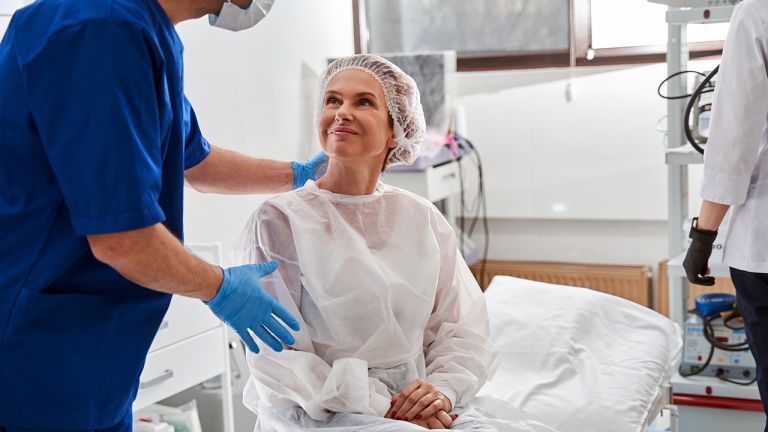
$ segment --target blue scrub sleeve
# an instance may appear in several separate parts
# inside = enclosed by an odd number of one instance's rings
[[[165,216],[157,201],[161,190],[162,160],[161,141],[170,125],[171,115],[168,93],[162,69],[162,58],[150,35],[137,25],[120,21],[94,20],[64,29],[51,37],[42,49],[22,63],[28,101],[50,163],[70,214],[74,229],[80,236],[125,231],[149,226],[165,220]]]
[[[184,170],[189,169],[195,166],[204,160],[210,152],[210,146],[208,142],[202,135],[195,112],[186,96],[183,97],[185,118],[184,124],[186,132],[186,138],[184,154]]]

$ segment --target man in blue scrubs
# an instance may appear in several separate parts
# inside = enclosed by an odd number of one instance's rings
[[[16,13],[0,45],[0,351],[0,432],[40,430],[130,431],[132,406],[145,357],[173,293],[202,299],[218,317],[233,327],[253,351],[259,350],[249,330],[275,350],[294,341],[286,326],[298,330],[296,320],[260,288],[260,278],[275,270],[274,262],[223,269],[198,259],[183,248],[183,182],[203,192],[246,194],[291,190],[314,176],[322,157],[305,163],[286,163],[252,158],[210,145],[201,135],[196,116],[183,91],[182,45],[173,25],[209,14],[220,15],[222,27],[237,31],[256,22],[247,0],[95,0],[40,0]]]

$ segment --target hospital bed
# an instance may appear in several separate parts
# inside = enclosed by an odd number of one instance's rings
[[[682,349],[681,331],[677,325],[662,315],[627,300],[588,289],[562,286],[497,275],[486,291],[492,340],[500,354],[500,366],[493,378],[484,386],[479,395],[500,399],[523,411],[533,419],[562,432],[644,432],[671,398],[669,381],[679,362]]]

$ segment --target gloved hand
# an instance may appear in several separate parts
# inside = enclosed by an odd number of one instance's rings
[[[328,157],[324,152],[320,151],[313,156],[312,158],[305,162],[299,162],[293,161],[292,165],[294,176],[294,181],[293,188],[297,189],[301,187],[309,180],[316,180],[324,175],[327,169],[328,161]]]
[[[280,341],[288,345],[295,343],[294,337],[275,317],[283,321],[287,326],[296,331],[300,329],[298,321],[281,305],[268,294],[261,286],[260,282],[261,278],[274,272],[277,268],[277,262],[271,261],[263,263],[246,265],[228,268],[223,270],[224,276],[219,292],[206,304],[218,318],[233,328],[250,350],[255,353],[259,352],[258,346],[249,333],[249,330],[278,353],[283,349]]]
[[[717,236],[717,231],[704,230],[697,228],[698,218],[694,218],[692,224],[689,237],[692,241],[686,254],[683,264],[688,280],[692,283],[700,285],[711,286],[715,284],[715,278],[711,276],[706,276],[708,269],[708,261],[712,251],[713,244]]]

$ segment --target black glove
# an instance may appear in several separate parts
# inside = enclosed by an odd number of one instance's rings
[[[686,254],[683,264],[689,282],[700,285],[711,286],[715,284],[715,278],[711,276],[706,276],[708,269],[708,261],[712,252],[713,244],[717,236],[717,231],[704,230],[696,227],[699,218],[694,218],[692,224],[689,236],[691,243]]]

